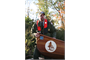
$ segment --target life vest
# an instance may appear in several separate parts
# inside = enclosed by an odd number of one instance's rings
[[[40,31],[41,31],[41,27],[39,26],[38,25],[39,20],[37,20],[37,30]],[[47,19],[45,19],[44,24],[44,28],[47,28]]]

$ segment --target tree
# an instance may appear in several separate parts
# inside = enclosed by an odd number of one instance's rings
[[[44,11],[46,16],[50,13],[48,13],[49,11],[49,6],[48,8],[49,5],[47,1],[48,0],[39,0],[37,1],[39,2],[34,4],[38,5],[39,10],[38,11],[37,13],[41,12],[39,11]]]
[[[29,17],[25,17],[25,48],[26,60],[28,58],[32,58],[33,56],[33,51],[35,43],[35,41],[31,41],[33,37],[32,38],[31,32],[31,28],[34,23],[33,20],[32,21]]]
[[[54,17],[56,17],[56,21],[61,20],[61,27],[58,27],[58,29],[63,28],[65,31],[65,0],[54,0],[56,1],[52,0],[49,0],[49,1],[51,8],[57,11],[57,14],[53,14]]]

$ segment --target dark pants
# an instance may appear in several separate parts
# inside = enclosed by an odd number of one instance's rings
[[[38,49],[37,50],[37,46],[36,45],[34,52],[34,59],[39,59],[39,58],[41,55]],[[45,59],[49,59],[49,58],[44,56]]]
[[[41,55],[37,48],[37,47],[36,45],[34,52],[34,59],[39,59],[40,55]]]

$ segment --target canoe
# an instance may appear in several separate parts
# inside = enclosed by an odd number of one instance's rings
[[[65,42],[61,40],[52,38],[53,37],[49,37],[42,34],[38,34],[40,35],[37,39],[37,47],[40,53],[45,56],[50,58],[57,59],[64,59],[65,53]]]

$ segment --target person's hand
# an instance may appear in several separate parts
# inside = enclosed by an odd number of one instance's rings
[[[39,37],[39,33],[38,31],[35,35],[35,37]]]

